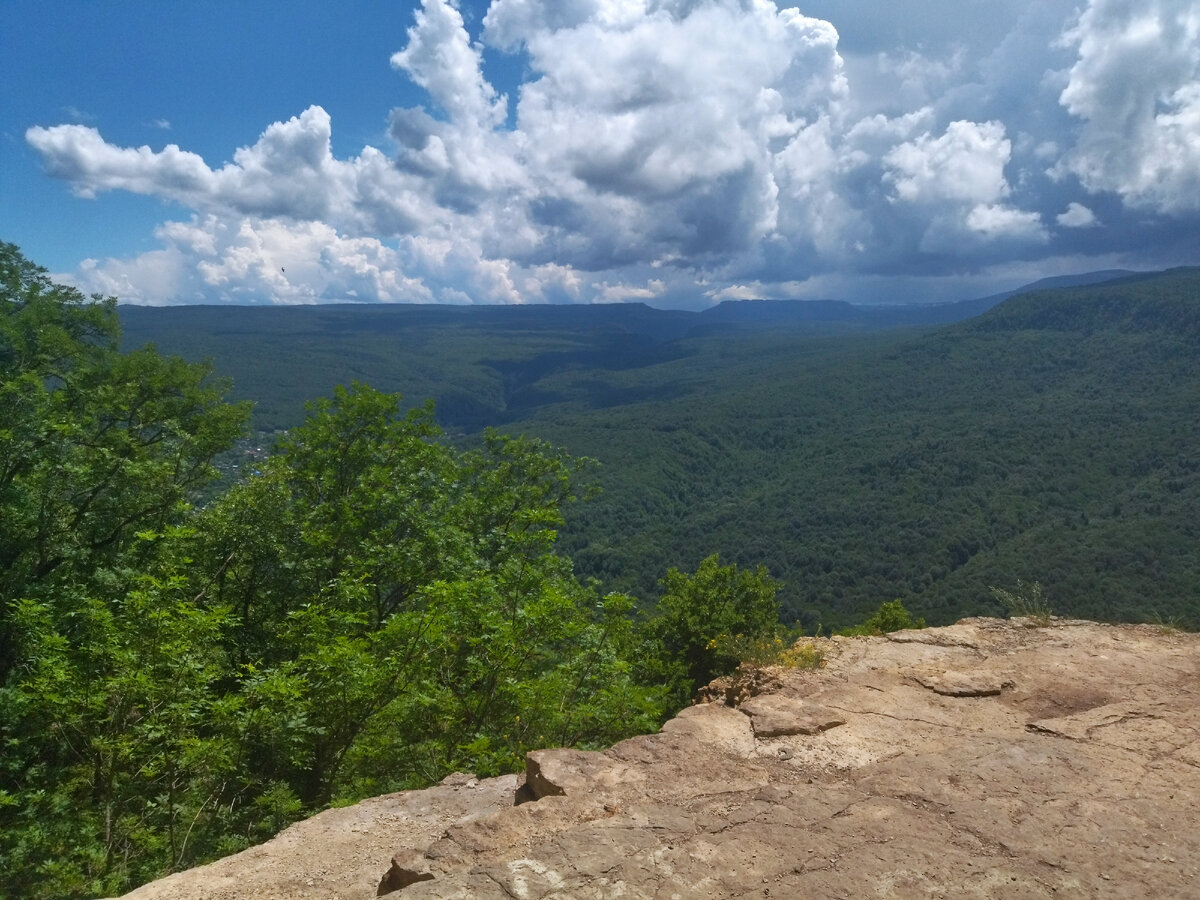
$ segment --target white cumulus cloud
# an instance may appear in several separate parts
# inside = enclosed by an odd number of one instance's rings
[[[48,172],[67,181],[79,196],[91,198],[105,191],[120,190],[161,197],[204,212],[326,221],[357,233],[405,234],[437,218],[435,208],[424,200],[420,181],[403,177],[380,151],[368,146],[355,158],[340,161],[331,154],[331,119],[322,107],[314,106],[287,121],[270,124],[254,145],[237,149],[231,162],[214,171],[199,155],[169,144],[157,152],[149,147],[123,148],[106,142],[96,128],[74,125],[29,128],[25,138],[39,153]]]
[[[92,260],[75,275],[81,286],[141,302],[322,302],[332,300],[478,302],[581,302],[629,300],[698,305],[729,296],[797,296],[857,282],[869,297],[887,277],[916,280],[1002,271],[1039,253],[1079,255],[1085,241],[1108,239],[1107,260],[1119,239],[1150,240],[1111,211],[1120,202],[1144,215],[1169,214],[1186,223],[1200,208],[1200,14],[1197,0],[1092,0],[1077,14],[1070,0],[998,0],[967,14],[949,0],[905,0],[869,22],[846,18],[858,49],[846,56],[836,20],[876,9],[864,0],[814,0],[812,16],[769,0],[493,0],[482,18],[465,17],[454,0],[423,0],[389,60],[397,76],[421,89],[425,101],[378,112],[387,138],[348,157],[334,156],[332,116],[316,104],[272,124],[218,167],[177,144],[129,147],[111,143],[93,123],[34,126],[25,135],[47,171],[85,199],[120,190],[169,200],[189,211],[156,231],[161,248],[130,259]],[[521,82],[498,90],[486,71],[495,54],[518,54]]]
[[[1117,192],[1128,204],[1173,213],[1200,210],[1200,6],[1193,0],[1093,0],[1062,39],[1079,54],[1060,96],[1061,105],[1084,123],[1078,143],[1064,161],[1060,171],[1074,173],[1088,190]]]
[[[129,260],[88,261],[81,274],[89,289],[116,296],[126,302],[155,305],[184,302],[277,303],[311,303],[353,300],[388,302],[432,302],[433,294],[420,280],[403,276],[399,253],[371,237],[341,237],[331,226],[315,221],[298,222],[248,217],[234,219],[211,214],[184,222],[171,222],[159,227],[156,234],[165,247]]]
[[[959,226],[976,238],[1010,238],[1042,240],[1045,236],[1038,213],[1017,209],[1003,202],[1013,192],[1004,173],[1013,150],[1002,123],[992,121],[981,123],[960,120],[950,123],[943,134],[936,137],[927,132],[912,140],[899,144],[883,157],[888,169],[884,179],[893,186],[895,199],[906,204],[921,205],[934,210],[922,240],[923,247],[933,252],[943,252],[953,246]]]
[[[1098,225],[1099,221],[1091,209],[1077,202],[1071,202],[1066,209],[1056,217],[1057,224],[1067,228],[1088,228]]]

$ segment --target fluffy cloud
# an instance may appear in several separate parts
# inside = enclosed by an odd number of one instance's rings
[[[1066,209],[1056,217],[1057,223],[1061,226],[1069,228],[1086,228],[1098,225],[1099,221],[1091,209],[1077,202],[1071,202]]]
[[[662,280],[650,279],[644,287],[625,284],[610,284],[606,282],[600,282],[593,285],[597,290],[596,302],[610,303],[623,302],[634,300],[648,302],[660,296],[664,291],[666,286]]]
[[[312,221],[301,222],[245,217],[236,219],[211,214],[184,222],[171,222],[159,227],[156,234],[165,247],[131,260],[84,261],[83,276],[90,287],[128,302],[155,305],[173,302],[306,303],[349,301],[431,302],[435,297],[423,282],[403,276],[400,255],[373,237],[342,237],[329,225]]]
[[[523,85],[516,109],[516,129],[504,146],[530,180],[523,186],[510,178],[502,216],[484,242],[486,250],[528,263],[557,262],[592,271],[633,262],[705,264],[713,256],[744,250],[773,231],[777,214],[773,151],[799,132],[807,122],[829,112],[846,90],[833,27],[766,2],[544,4],[497,0],[484,20],[484,37],[500,47],[526,50],[534,76]],[[440,128],[441,146],[454,148],[454,139],[476,142],[471,128]]]
[[[1063,162],[1059,171],[1073,173],[1091,191],[1115,191],[1130,205],[1173,213],[1200,211],[1200,10],[1194,0],[1094,0],[1064,35],[1064,41],[1079,53],[1059,98],[1065,108],[1084,123],[1078,144]]]
[[[443,2],[431,2],[415,13],[416,23],[408,32],[408,46],[391,57],[392,66],[407,72],[414,82],[426,90],[434,102],[454,120],[500,125],[506,117],[506,98],[498,94],[482,75],[480,50],[470,44],[461,14],[457,9]]]
[[[231,162],[214,171],[197,155],[170,144],[158,152],[149,147],[121,148],[106,142],[95,128],[76,125],[29,128],[25,139],[40,153],[47,172],[68,182],[77,195],[91,199],[101,192],[119,190],[161,197],[203,212],[330,222],[353,233],[406,234],[436,219],[435,210],[421,197],[421,182],[405,178],[380,151],[367,146],[357,158],[337,161],[331,153],[331,121],[324,109],[314,106],[288,121],[270,124],[254,145],[237,149]]]
[[[951,122],[943,134],[935,138],[927,132],[915,139],[898,145],[883,158],[890,170],[885,179],[893,184],[896,198],[907,202],[920,203],[956,202],[971,205],[999,200],[1010,192],[1003,172],[1012,151],[1003,124],[998,122],[977,123],[965,121]]]
[[[116,147],[104,141],[95,128],[79,125],[65,124],[47,128],[36,126],[27,130],[26,139],[42,157],[45,169],[51,175],[68,181],[79,196],[92,199],[102,191],[121,190],[144,194],[155,194],[185,201],[202,195],[213,174],[198,155],[184,151],[173,144],[156,153],[146,145],[136,149]]]
[[[793,296],[858,280],[868,294],[882,279],[997,271],[1041,253],[1079,253],[1085,235],[1125,238],[1098,193],[1144,211],[1185,215],[1200,208],[1200,15],[1193,0],[1095,0],[1073,19],[1069,0],[995,3],[960,42],[943,19],[948,0],[905,0],[938,38],[927,46],[880,46],[882,32],[866,40],[848,65],[835,24],[765,0],[492,0],[474,41],[453,0],[424,0],[391,66],[426,93],[427,104],[393,109],[387,116],[390,146],[334,157],[330,116],[319,105],[275,123],[218,169],[181,147],[120,147],[81,123],[29,128],[26,137],[48,170],[84,198],[118,190],[170,199],[195,212],[189,220],[160,227],[161,249],[130,260],[89,261],[76,276],[83,286],[143,302],[317,302],[340,299],[460,302],[580,302],[636,299],[692,305],[743,294]],[[509,97],[485,77],[485,48],[520,56],[526,73]],[[902,31],[907,19],[899,12],[874,24]]]
[[[938,138],[926,133],[913,140],[898,145],[883,158],[888,170],[884,180],[893,185],[895,200],[934,208],[921,244],[924,248],[933,251],[946,251],[957,239],[960,226],[975,237],[992,238],[1045,239],[1038,213],[1012,208],[1003,202],[1012,192],[1004,172],[1011,156],[1011,146],[1002,123],[955,121]]]

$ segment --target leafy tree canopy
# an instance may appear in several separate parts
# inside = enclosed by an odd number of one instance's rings
[[[486,775],[516,769],[527,749],[557,745],[600,746],[655,727],[669,712],[670,685],[646,676],[676,663],[647,663],[647,652],[684,653],[690,643],[658,644],[634,619],[634,600],[580,583],[554,544],[582,464],[541,442],[489,433],[471,450],[445,444],[428,406],[405,412],[398,397],[355,384],[312,404],[306,422],[286,434],[255,474],[199,508],[190,502],[214,472],[211,461],[240,435],[247,409],[223,401],[225,386],[205,366],[162,357],[152,348],[119,353],[113,303],[53,283],[9,243],[0,249],[0,731],[0,895],[37,898],[111,895],[170,871],[238,849],[331,802],[427,783],[457,769]],[[703,571],[695,590],[734,618],[774,616],[721,571]]]
[[[754,570],[740,570],[734,565],[721,566],[718,554],[703,559],[694,575],[688,575],[672,567],[660,583],[661,594],[656,611],[648,627],[659,646],[654,659],[666,661],[675,670],[667,676],[677,692],[677,698],[684,702],[696,688],[733,669],[740,661],[722,651],[721,636],[755,636],[773,634],[778,623],[779,607],[775,600],[778,585],[762,566]]]
[[[82,586],[123,577],[122,564],[141,530],[161,529],[179,521],[193,492],[213,476],[212,458],[241,434],[249,406],[223,403],[227,384],[211,377],[209,366],[160,357],[151,347],[123,355],[117,349],[119,335],[113,299],[85,298],[77,289],[52,283],[44,271],[24,258],[13,244],[0,244],[0,597],[49,596],[69,585]],[[0,678],[9,670],[12,641],[8,610],[0,607]]]

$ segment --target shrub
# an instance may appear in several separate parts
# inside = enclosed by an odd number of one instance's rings
[[[779,608],[775,598],[778,585],[761,566],[754,570],[741,570],[735,565],[723,566],[715,554],[702,561],[693,576],[671,568],[660,583],[663,590],[656,612],[647,624],[648,654],[643,663],[643,679],[667,684],[676,703],[682,707],[695,690],[718,676],[731,673],[742,660],[734,653],[717,646],[716,639],[722,635],[742,635],[748,640],[773,639],[777,633]]]
[[[722,634],[711,640],[708,647],[715,655],[736,658],[743,664],[747,663],[756,666],[777,666],[796,669],[817,668],[824,665],[824,653],[812,642],[803,643],[795,639],[799,636],[781,628],[775,634],[751,635],[736,634],[732,635]]]
[[[926,624],[924,618],[914,618],[907,610],[900,599],[889,602],[884,602],[872,616],[859,625],[843,629],[837,633],[850,636],[881,635],[901,630],[925,628]]]

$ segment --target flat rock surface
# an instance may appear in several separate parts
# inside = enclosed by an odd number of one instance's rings
[[[241,854],[145,886],[126,896],[138,900],[265,900],[269,898],[370,898],[382,889],[393,898],[496,898],[1075,897],[1200,897],[1200,636],[1151,627],[1059,622],[1045,628],[974,618],[950,627],[828,642],[825,668],[751,673],[707,693],[719,699],[687,708],[657,735],[629,739],[602,753],[552,749],[530,754],[527,786],[516,776],[478,781],[462,775],[427,790],[391,795],[320,814]]]

